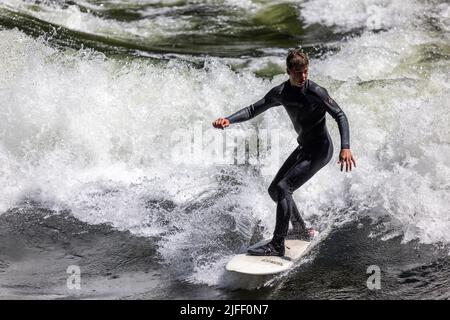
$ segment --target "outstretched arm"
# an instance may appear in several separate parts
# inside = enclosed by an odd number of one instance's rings
[[[280,104],[277,98],[276,87],[268,93],[262,99],[251,105],[244,108],[225,118],[219,118],[213,122],[213,127],[222,129],[229,126],[230,124],[235,123],[243,122],[251,119],[267,110],[272,107],[276,106]]]

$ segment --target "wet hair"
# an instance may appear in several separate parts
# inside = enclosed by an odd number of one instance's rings
[[[293,69],[298,69],[309,65],[309,60],[307,54],[302,51],[299,49],[290,49],[288,53],[286,60],[286,64],[288,69],[292,70]]]

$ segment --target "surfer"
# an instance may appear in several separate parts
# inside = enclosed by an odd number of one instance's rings
[[[308,79],[309,60],[306,54],[299,50],[289,50],[286,60],[288,80],[273,88],[260,100],[253,104],[244,108],[225,118],[219,118],[212,123],[215,128],[223,129],[232,124],[249,120],[272,107],[283,105],[289,116],[298,135],[298,146],[287,159],[279,170],[268,189],[269,196],[277,203],[276,214],[276,224],[272,240],[267,244],[248,250],[250,255],[275,256],[284,256],[285,252],[284,240],[288,236],[289,222],[291,220],[294,232],[299,239],[310,241],[315,230],[307,229],[293,199],[293,193],[330,161],[333,151],[333,145],[327,129],[325,116],[327,112],[334,118],[338,125],[341,141],[341,149],[338,164],[348,173],[356,163],[350,149],[349,134],[349,127],[347,117],[338,105],[329,95],[326,89]]]

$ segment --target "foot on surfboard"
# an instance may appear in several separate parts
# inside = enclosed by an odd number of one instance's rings
[[[264,245],[255,248],[251,248],[246,252],[250,255],[261,256],[283,256],[285,255],[285,251],[284,240],[280,242],[276,242],[273,240],[268,243]]]

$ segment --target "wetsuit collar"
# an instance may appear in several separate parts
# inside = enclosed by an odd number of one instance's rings
[[[301,92],[304,94],[306,94],[307,91],[309,86],[309,79],[306,79],[306,80],[302,88],[301,87]]]
[[[309,79],[306,80],[304,85],[302,87],[292,86],[289,79],[288,78],[287,82],[290,87],[295,90],[299,90],[302,94],[306,94],[307,91],[309,86]]]

